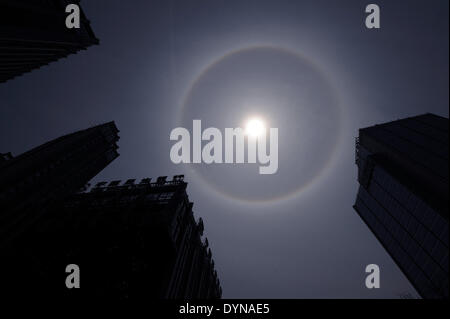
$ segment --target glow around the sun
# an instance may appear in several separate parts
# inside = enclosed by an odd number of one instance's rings
[[[264,121],[258,118],[252,118],[247,121],[245,129],[245,133],[249,135],[250,136],[257,137],[262,135],[265,133],[266,129]]]

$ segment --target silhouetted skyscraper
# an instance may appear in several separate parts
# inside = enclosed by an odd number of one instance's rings
[[[14,158],[10,153],[0,155],[0,243],[7,238],[17,236],[35,221],[39,219],[44,212],[64,200],[82,187],[119,155],[117,151],[118,130],[113,121],[105,124],[93,127],[63,136],[39,146]]]
[[[423,298],[449,298],[449,268],[448,179],[448,144],[449,140],[448,129],[448,119],[430,114],[418,116],[361,129],[356,144],[356,162],[358,166],[358,179],[360,186],[354,208],[391,256]]]
[[[64,57],[77,52],[99,42],[92,30],[89,23],[80,7],[80,28],[68,29],[65,24],[66,16],[65,8],[69,4],[77,4],[80,0],[0,0],[0,83]]]
[[[25,274],[21,270],[19,283],[15,282],[16,289],[21,289],[41,295],[97,298],[128,299],[180,298],[184,299],[211,298],[221,298],[221,291],[207,239],[202,240],[203,220],[195,221],[192,209],[193,204],[189,201],[183,176],[175,176],[172,181],[166,181],[166,177],[159,177],[154,183],[148,177],[136,185],[134,178],[123,183],[116,181],[99,183],[89,191],[78,193],[35,226],[28,236],[33,241],[27,240],[17,246],[19,252],[16,256],[26,268]],[[64,271],[68,264],[75,264],[80,267],[81,289],[68,290],[64,284],[67,275]]]

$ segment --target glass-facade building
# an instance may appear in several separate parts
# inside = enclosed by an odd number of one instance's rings
[[[117,143],[119,139],[118,130],[114,122],[109,122],[62,136],[38,146],[15,157],[10,153],[0,154],[0,247],[6,242],[18,236],[50,209],[76,192],[103,169],[119,156]]]
[[[70,14],[65,12],[67,4],[79,4],[80,0],[0,0],[0,83],[5,82],[15,77],[48,64],[99,43],[83,11],[80,6],[80,28],[67,28],[65,23],[66,17]]]
[[[449,254],[448,195],[448,119],[431,114],[418,116],[361,129],[356,142],[356,161],[358,168],[358,180],[360,184],[354,208],[423,298],[448,298],[449,294],[448,262]]]
[[[11,284],[8,292],[21,296],[25,294],[40,295],[51,300],[65,298],[69,300],[85,299],[140,300],[171,299],[215,299],[221,297],[222,291],[208,241],[203,235],[204,228],[203,219],[194,220],[193,203],[189,201],[186,191],[187,184],[181,174],[168,181],[164,175],[153,181],[147,177],[138,182],[133,179],[123,181],[100,182],[73,195],[42,218],[15,246],[15,267],[10,273]],[[77,264],[80,269],[80,289],[67,289],[64,284],[66,275],[63,270],[70,264]]]

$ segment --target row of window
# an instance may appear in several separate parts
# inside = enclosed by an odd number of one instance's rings
[[[394,216],[399,220],[401,224],[406,225],[410,222],[413,230],[418,227],[417,223],[423,224],[426,228],[432,232],[448,247],[449,238],[448,227],[448,223],[440,214],[436,212],[406,188],[395,180],[381,168],[376,167],[373,173],[373,181],[380,186],[372,185],[370,191],[377,198],[385,198],[382,193],[386,193],[388,198],[386,201],[387,209],[393,213],[398,213],[398,216]]]
[[[448,257],[448,248],[432,233],[420,224],[413,218],[411,218],[407,212],[399,212],[399,206],[394,208],[387,203],[387,199],[391,197],[381,189],[373,193],[369,194],[365,190],[361,190],[360,195],[363,200],[371,209],[376,216],[378,221],[390,232],[404,249],[418,262],[422,264],[431,258],[445,269],[448,259],[445,259],[446,253]],[[417,254],[424,249],[428,254],[425,256],[418,256]],[[371,189],[376,189],[376,183],[372,183]],[[398,215],[403,216],[408,216],[405,218],[399,218]],[[410,226],[415,224],[415,228]],[[377,196],[372,197],[375,193]]]
[[[149,200],[154,201],[158,200],[161,201],[165,201],[169,200],[173,197],[174,193],[175,192],[165,192],[163,193],[154,193],[146,195],[146,199]]]
[[[377,130],[372,130],[370,134],[387,145],[398,151],[403,154],[407,154],[407,156],[424,167],[438,175],[442,174],[439,168],[445,167],[449,164],[442,158],[434,156],[430,156],[429,151],[419,147],[412,142],[398,136],[384,129],[375,129]]]
[[[398,123],[390,123],[389,127],[384,128],[393,132],[397,136],[401,137],[422,148],[428,153],[433,153],[441,157],[444,157],[449,154],[445,154],[445,149],[442,147],[443,143],[435,139],[425,135],[422,132],[418,133],[417,131],[418,127],[412,127],[409,125],[404,125],[407,123],[396,122]]]
[[[367,203],[361,198],[365,196],[358,196],[356,206],[361,216],[371,227],[373,231],[396,261],[400,265],[407,275],[426,297],[437,296],[436,291],[443,289],[443,287],[448,286],[448,275],[419,247],[413,245],[417,244],[412,240],[409,241],[407,247],[402,247],[403,245],[394,237],[396,233],[391,233],[383,224],[379,222],[374,214],[369,209],[366,205],[372,207],[371,203]],[[410,256],[412,252],[416,255],[414,257]],[[361,188],[360,195],[365,191]]]

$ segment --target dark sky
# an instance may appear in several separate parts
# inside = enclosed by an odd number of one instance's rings
[[[120,156],[93,181],[185,174],[196,217],[203,217],[225,298],[390,298],[406,292],[417,294],[352,208],[357,189],[354,143],[358,128],[428,112],[448,117],[448,55],[448,1],[373,1],[381,7],[381,30],[367,30],[364,25],[364,8],[370,1],[279,1],[186,0],[180,1],[82,1],[83,7],[100,42],[97,46],[0,85],[0,152],[10,151],[15,155],[63,134],[115,119],[120,131]],[[181,125],[190,129],[194,118],[201,119],[205,126],[237,127],[255,113],[280,131],[279,171],[276,175],[259,176],[256,166],[189,166],[172,164],[169,157],[171,129]],[[381,270],[381,288],[369,290],[365,286],[365,265],[377,263]]]

